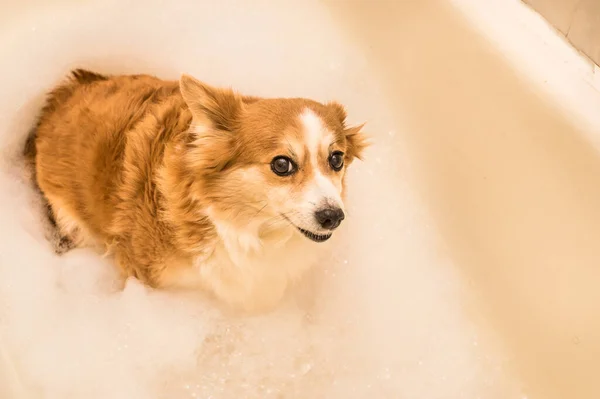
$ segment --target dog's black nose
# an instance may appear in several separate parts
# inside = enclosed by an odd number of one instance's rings
[[[326,208],[315,212],[315,218],[322,228],[330,230],[333,230],[337,228],[345,218],[345,215],[341,208]]]

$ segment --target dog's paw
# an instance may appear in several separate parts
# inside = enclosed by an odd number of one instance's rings
[[[57,255],[61,255],[69,251],[74,248],[75,248],[75,244],[74,243],[70,238],[66,237],[57,237],[55,240],[54,244],[54,248],[55,252]]]

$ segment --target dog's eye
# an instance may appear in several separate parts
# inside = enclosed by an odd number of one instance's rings
[[[271,163],[271,168],[274,173],[280,176],[288,176],[292,174],[296,171],[296,166],[293,161],[289,158],[284,156],[278,156],[273,159]]]
[[[344,155],[341,151],[336,151],[331,154],[329,158],[329,163],[331,167],[334,171],[340,171],[344,165]]]

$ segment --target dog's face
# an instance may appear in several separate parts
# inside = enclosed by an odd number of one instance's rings
[[[189,133],[193,135],[188,155],[193,171],[198,173],[199,187],[206,206],[210,208],[211,216],[237,228],[266,229],[276,226],[291,227],[313,241],[320,242],[326,241],[345,218],[343,199],[346,169],[355,158],[359,158],[367,143],[359,127],[345,127],[346,114],[343,107],[336,103],[325,105],[306,99],[262,99],[238,96],[233,91],[212,88],[188,76],[183,76],[180,83],[182,94],[193,115],[193,123]]]

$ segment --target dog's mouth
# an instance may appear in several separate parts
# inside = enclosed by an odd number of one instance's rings
[[[299,227],[292,222],[286,215],[282,213],[281,215],[293,226],[302,234],[309,239],[315,242],[320,243],[324,242],[330,239],[333,233],[321,234],[317,234],[305,229]]]
[[[307,230],[297,227],[298,230],[306,237],[315,242],[321,243],[327,241],[332,235],[332,233],[324,234],[316,234]]]

